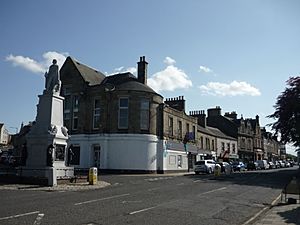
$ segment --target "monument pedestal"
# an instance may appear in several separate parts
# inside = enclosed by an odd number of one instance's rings
[[[68,135],[67,130],[63,125],[63,103],[64,99],[62,96],[44,91],[43,95],[39,95],[39,103],[37,106],[37,112],[36,121],[27,137],[27,156],[26,167],[23,168],[23,176],[31,176],[47,178],[48,180],[48,185],[52,186],[57,184],[57,179],[66,179],[74,176],[74,168],[66,166],[67,152],[67,145]]]

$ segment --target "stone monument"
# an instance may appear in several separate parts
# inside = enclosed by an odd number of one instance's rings
[[[48,185],[53,186],[57,184],[57,179],[66,179],[74,176],[74,168],[67,166],[66,159],[68,158],[66,149],[67,149],[68,132],[67,128],[63,126],[63,109],[64,97],[60,96],[61,82],[57,62],[54,58],[53,63],[49,68],[48,72],[45,73],[45,88],[42,95],[39,95],[39,102],[37,106],[37,114],[35,122],[27,136],[27,154],[26,167],[22,170],[23,176],[48,178]]]

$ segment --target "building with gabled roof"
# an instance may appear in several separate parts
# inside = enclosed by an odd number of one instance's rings
[[[198,137],[197,142],[198,153],[199,152],[202,159],[212,159],[220,161],[226,161],[233,160],[238,158],[237,149],[237,138],[232,137],[226,134],[219,129],[215,127],[209,126],[207,124],[207,119],[204,109],[199,111],[190,111],[190,115],[198,119],[197,136]]]
[[[253,130],[250,121],[243,118],[237,119],[237,115],[236,112],[227,113],[223,116],[221,113],[221,108],[217,106],[217,107],[206,110],[208,111],[207,124],[210,126],[217,128],[225,134],[229,136],[237,139],[237,152],[240,159],[245,162],[250,161],[254,161],[255,159],[253,144]]]
[[[184,109],[180,110],[174,108],[171,101],[163,101],[163,97],[147,85],[147,63],[144,57],[140,57],[137,68],[137,77],[128,72],[115,74],[108,76],[79,62],[71,57],[68,57],[60,71],[62,85],[61,94],[65,98],[64,109],[64,124],[69,130],[72,156],[70,162],[72,166],[87,169],[93,166],[105,171],[161,172],[170,171],[188,171],[188,153],[196,149],[195,144],[190,137],[195,136],[196,119],[185,114]],[[181,136],[178,128],[179,120],[182,124]],[[170,121],[175,121],[172,125],[173,133],[169,133],[171,125]],[[194,135],[187,135],[187,133],[194,133]],[[180,97],[179,102],[184,100]]]

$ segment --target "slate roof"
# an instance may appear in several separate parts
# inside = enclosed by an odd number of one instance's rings
[[[201,126],[198,126],[198,131],[199,131],[206,134],[217,137],[226,139],[235,140],[236,140],[236,139],[225,134],[217,128],[212,127],[208,126],[205,127],[205,128]]]
[[[118,90],[125,90],[149,92],[152,93],[157,94],[153,89],[146,85],[138,81],[138,80],[134,75],[129,72],[124,72],[126,73],[121,73],[109,76],[108,76],[102,81],[101,85],[104,85],[108,83],[114,85],[117,91]]]
[[[138,81],[137,77],[130,73],[131,72],[120,73],[108,76],[106,76],[102,73],[79,62],[73,58],[69,56],[67,58],[65,63],[70,63],[70,62],[75,66],[79,73],[81,75],[85,82],[87,82],[89,86],[102,85],[109,84],[114,86],[115,90],[141,91],[144,92],[153,93],[158,95],[160,95],[153,90],[153,89],[146,85]]]
[[[77,61],[71,57],[66,58],[70,60],[71,60],[84,80],[91,86],[100,84],[106,77],[103,73],[87,66]]]
[[[236,140],[236,139],[225,134],[223,132],[216,128],[212,127],[207,127],[213,134],[214,132],[214,136],[216,136],[220,138],[228,139],[232,140]]]

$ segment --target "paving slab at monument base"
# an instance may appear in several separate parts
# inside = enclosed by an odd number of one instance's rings
[[[58,185],[57,184],[57,180],[64,179],[72,179],[74,176],[74,168],[72,167],[22,167],[17,171],[17,175],[18,175],[24,179],[29,178],[35,178],[46,179],[47,181],[47,185],[52,186]]]
[[[97,181],[97,183],[93,185],[91,185],[87,182],[77,183],[69,183],[57,184],[59,185],[49,187],[49,186],[38,185],[28,184],[1,184],[0,186],[0,190],[22,190],[27,191],[25,190],[48,191],[77,191],[92,190],[104,188],[111,185],[112,184],[102,181]]]

